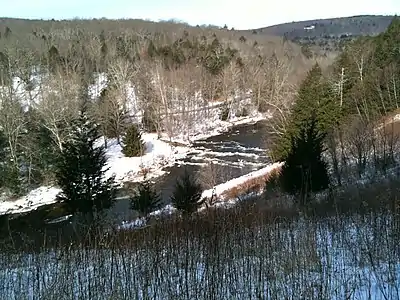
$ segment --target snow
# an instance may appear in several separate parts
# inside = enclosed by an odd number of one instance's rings
[[[137,182],[143,180],[143,170],[149,171],[147,178],[153,178],[165,174],[164,168],[168,166],[172,166],[177,160],[185,157],[189,150],[189,147],[175,147],[157,138],[157,134],[149,133],[142,134],[142,138],[145,143],[145,154],[140,157],[126,157],[123,155],[121,146],[114,140],[110,141],[105,153],[108,157],[108,167],[110,168],[106,175],[107,176],[115,175],[115,178],[118,183],[128,182]]]
[[[176,147],[172,146],[167,143],[157,139],[157,134],[150,134],[146,133],[141,136],[146,146],[146,153],[140,157],[126,157],[122,154],[120,145],[114,140],[109,141],[109,146],[106,152],[108,159],[106,178],[114,175],[117,183],[121,184],[128,181],[133,182],[142,181],[144,178],[140,171],[147,168],[150,172],[146,178],[153,178],[165,174],[164,168],[172,165],[179,159],[184,158],[189,150],[189,147]],[[36,209],[40,206],[55,203],[57,194],[62,191],[55,187],[40,187],[33,190],[28,194],[14,201],[6,201],[0,202],[0,215],[7,214],[13,214],[25,212]]]
[[[183,128],[179,132],[181,133],[170,137],[172,141],[188,145],[195,141],[204,139],[222,134],[228,131],[233,127],[246,124],[254,124],[260,121],[265,120],[272,116],[260,113],[254,109],[250,111],[248,116],[238,117],[233,114],[229,120],[223,121],[220,119],[221,107],[216,107],[214,104],[209,111],[193,116],[190,128]],[[242,103],[247,104],[248,99]]]
[[[89,97],[94,100],[94,99],[98,99],[100,96],[102,91],[107,87],[108,83],[108,79],[106,74],[104,73],[94,74],[94,84],[89,85],[88,90]]]
[[[253,179],[268,175],[272,171],[279,168],[284,164],[281,162],[271,164],[266,167],[250,173],[244,175],[233,179],[219,185],[216,185],[213,189],[205,190],[202,194],[202,198],[211,198],[213,195],[218,197],[222,197],[224,193],[230,190],[235,187],[245,183]],[[223,199],[226,200],[232,200],[230,199]]]
[[[14,201],[9,200],[0,202],[0,215],[9,214],[28,212],[29,211],[34,210],[41,206],[51,204],[55,202],[57,194],[62,191],[58,188],[54,187],[43,186],[33,190],[26,195]]]

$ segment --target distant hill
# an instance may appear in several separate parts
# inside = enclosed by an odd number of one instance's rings
[[[338,18],[324,19],[318,19],[280,24],[252,30],[252,34],[267,35],[271,35],[284,37],[292,41],[302,44],[314,44],[314,45],[330,47],[339,45],[341,41],[355,38],[361,36],[374,36],[384,31],[391,22],[394,16],[372,15],[361,15],[359,16],[355,16]]]

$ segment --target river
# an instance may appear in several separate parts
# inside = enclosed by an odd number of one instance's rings
[[[185,167],[190,172],[206,179],[210,180],[210,170],[206,168],[212,161],[215,171],[213,182],[207,182],[208,185],[213,184],[218,184],[261,168],[270,162],[265,149],[265,120],[254,124],[241,125],[233,128],[228,132],[202,140],[196,141],[193,145],[191,152],[181,161],[177,161],[175,165],[166,169],[166,175],[156,179],[155,184],[157,190],[161,192],[163,205],[168,204],[177,178],[183,174]],[[29,236],[40,234],[44,232],[64,230],[70,226],[69,221],[49,224],[53,220],[58,219],[65,214],[61,204],[55,204],[41,207],[34,211],[20,215],[4,216],[0,219],[3,230],[9,232],[9,230]],[[127,196],[130,190],[124,189],[119,194],[119,198],[112,209],[108,214],[109,220],[113,223],[119,223],[130,220],[136,217],[137,213],[129,209],[129,199]],[[32,236],[32,240],[36,239]]]

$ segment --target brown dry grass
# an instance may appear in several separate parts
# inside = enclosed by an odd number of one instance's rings
[[[269,173],[265,175],[253,178],[224,192],[221,196],[226,200],[231,199],[235,199],[239,198],[244,195],[251,193],[257,193],[263,190],[265,186],[266,183],[272,178],[273,178],[280,173],[281,169],[279,166],[278,168],[274,169]]]

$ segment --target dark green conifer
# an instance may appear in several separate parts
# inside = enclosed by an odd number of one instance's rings
[[[159,194],[155,191],[152,185],[149,180],[145,180],[145,181],[139,184],[136,190],[131,198],[131,208],[138,211],[142,216],[146,216],[153,211],[157,209],[160,205],[161,198]]]
[[[184,173],[181,177],[177,179],[173,193],[171,197],[171,201],[174,207],[185,214],[190,214],[196,211],[204,203],[201,201],[202,191],[201,185],[195,182],[195,181],[187,170],[185,169]]]
[[[292,137],[292,145],[281,171],[281,182],[284,191],[292,195],[298,196],[301,204],[304,204],[311,192],[317,192],[327,188],[329,185],[329,178],[327,170],[327,165],[322,158],[322,154],[325,150],[323,144],[325,134],[318,131],[317,126],[317,121],[315,116],[313,116],[306,126],[303,127],[298,135]]]
[[[133,124],[127,130],[127,131],[123,137],[122,142],[122,153],[127,157],[134,157],[143,155],[145,150],[145,144],[142,140],[141,134],[137,126]]]
[[[83,109],[78,117],[73,123],[70,137],[63,145],[63,150],[58,159],[56,174],[57,183],[62,190],[57,199],[64,201],[72,213],[79,212],[89,216],[93,219],[93,215],[111,207],[115,199],[116,189],[113,177],[106,179],[105,174],[107,171],[106,167],[107,160],[104,147],[96,144],[100,136],[97,125],[88,119],[85,108]]]

